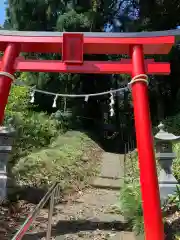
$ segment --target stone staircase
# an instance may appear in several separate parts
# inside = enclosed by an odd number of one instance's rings
[[[124,174],[124,155],[114,154],[105,152],[103,155],[101,164],[99,174],[92,182],[92,188],[89,189],[79,197],[75,203],[67,207],[63,205],[58,207],[61,214],[60,213],[59,218],[60,222],[68,222],[68,226],[65,227],[65,229],[61,229],[64,234],[60,233],[56,235],[55,240],[64,240],[68,239],[75,240],[117,240],[135,240],[135,236],[132,232],[128,232],[128,228],[123,216],[122,216],[115,210],[114,210],[118,203],[118,197],[120,193],[120,189],[123,184]],[[59,228],[63,228],[63,226],[59,222]],[[70,220],[75,219],[77,220]]]
[[[96,178],[92,184],[93,187],[110,189],[119,190],[123,183],[124,179],[124,155],[123,155],[108,153],[105,152],[102,159],[100,173],[98,177]]]
[[[56,240],[63,240],[67,239],[76,240],[76,239],[83,240],[90,240],[88,239],[97,240],[135,240],[134,234],[132,232],[128,232],[127,224],[124,219],[124,217],[115,210],[118,203],[118,197],[120,193],[120,189],[123,184],[124,178],[124,155],[115,154],[104,152],[100,168],[99,175],[93,180],[91,189],[89,189],[79,197],[77,205],[77,203],[66,209],[62,206],[60,210],[64,212],[65,216],[69,214],[73,215],[77,219],[76,223],[70,221],[70,225],[69,234],[62,235],[56,236]],[[74,232],[74,228],[76,228],[76,224],[78,225],[78,229]]]

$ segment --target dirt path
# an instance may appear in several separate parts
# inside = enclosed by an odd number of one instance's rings
[[[115,207],[118,203],[118,198],[120,186],[123,182],[124,171],[123,166],[124,160],[123,155],[120,155],[108,153],[104,153],[103,156],[102,163],[100,171],[100,175],[96,178],[92,184],[92,188],[87,189],[85,192],[79,192],[75,200],[56,206],[55,212],[53,218],[52,239],[59,240],[107,240],[134,240],[134,235],[130,232],[128,232],[128,228],[122,216],[115,211]],[[47,227],[47,220],[42,227],[42,231],[39,229],[38,233],[31,234],[23,239],[30,240],[45,239],[46,234],[43,230]],[[42,218],[45,218],[44,214]],[[37,221],[41,219],[37,219]]]

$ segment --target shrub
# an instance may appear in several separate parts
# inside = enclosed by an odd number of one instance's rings
[[[143,233],[144,231],[143,211],[142,210],[141,195],[139,183],[138,185],[137,182],[129,184],[125,183],[121,190],[120,195],[120,210],[123,215],[130,224],[133,230],[137,235]]]
[[[57,136],[58,131],[60,127],[60,123],[56,120],[52,119],[44,113],[40,113],[34,112],[30,109],[29,102],[29,98],[28,94],[29,92],[26,87],[21,87],[13,86],[9,97],[8,102],[6,109],[5,124],[8,124],[10,121],[16,131],[15,145],[13,153],[13,159],[16,159],[26,155],[35,149],[39,149],[43,147],[48,146],[53,139]]]
[[[12,86],[8,100],[8,104],[6,105],[5,114],[5,124],[9,123],[8,122],[16,113],[21,112],[23,113],[24,112],[28,110],[28,103],[29,101],[28,92],[27,88],[20,86],[21,87]]]
[[[40,148],[48,146],[52,140],[56,137],[58,132],[57,131],[59,127],[59,123],[55,120],[53,120],[45,114],[43,113],[38,113],[30,111],[27,111],[23,113],[17,113],[15,114],[13,119],[12,124],[16,130],[17,135],[16,136],[15,142],[14,157],[20,157],[26,155],[32,151],[36,149],[40,149]]]
[[[179,183],[180,181],[180,143],[175,143],[173,147],[177,157],[173,160],[173,165],[172,167],[173,173]]]
[[[177,209],[180,210],[180,188],[177,184],[176,189],[176,190],[173,194],[169,195],[169,196],[165,204],[165,206],[168,205],[166,206],[171,205],[176,205]]]
[[[127,221],[128,221],[134,232],[138,235],[144,232],[144,225],[143,216],[142,205],[139,178],[138,156],[137,151],[136,150],[128,154],[125,163],[125,183],[123,187],[122,187],[120,191],[119,206],[121,212]]]
[[[90,140],[87,136],[82,133],[78,132],[74,135],[67,133],[58,137],[48,148],[40,150],[29,155],[21,158],[20,159],[13,169],[13,172],[16,177],[17,182],[21,185],[27,185],[37,187],[46,187],[56,181],[60,181],[62,189],[73,188],[76,183],[82,181],[87,178],[87,176],[89,173],[89,165],[86,169],[87,163],[81,157],[91,144]],[[89,160],[89,164],[94,166],[94,162]]]

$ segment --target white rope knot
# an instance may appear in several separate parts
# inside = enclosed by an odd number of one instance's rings
[[[16,80],[14,76],[14,75],[11,74],[7,72],[0,71],[0,76],[5,76],[9,78],[13,81],[15,81]]]
[[[132,85],[133,83],[140,82],[145,82],[148,86],[148,76],[145,74],[140,74],[138,75],[137,75],[134,77],[132,79],[128,84],[128,85]]]

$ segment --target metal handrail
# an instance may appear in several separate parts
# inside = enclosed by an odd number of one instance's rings
[[[48,216],[48,224],[46,236],[46,240],[50,240],[51,236],[52,223],[52,219],[54,207],[55,201],[57,197],[58,196],[55,196],[59,187],[60,187],[58,182],[56,182],[48,191],[44,196],[39,203],[25,221],[17,232],[12,239],[13,240],[21,240],[24,235],[26,234],[29,229],[31,225],[38,215],[40,211],[45,205],[48,201],[50,199],[49,211]]]

